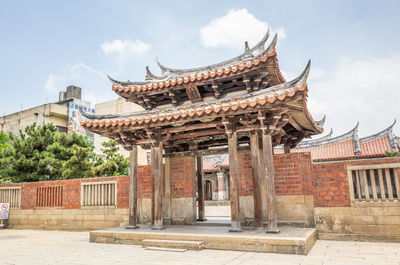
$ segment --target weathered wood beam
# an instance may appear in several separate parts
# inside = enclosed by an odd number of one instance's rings
[[[267,134],[267,130],[263,129],[262,132],[263,154],[264,160],[264,170],[263,172],[265,175],[266,192],[267,200],[266,199],[268,210],[268,228],[265,232],[271,233],[275,233],[279,232],[277,225],[277,215],[275,201],[275,188],[274,184],[275,172],[273,162],[273,150],[271,138],[271,135]]]
[[[204,221],[206,220],[205,215],[205,211],[204,192],[204,182],[203,175],[202,156],[200,155],[196,155],[196,174],[197,178],[198,194],[198,216],[197,221]]]
[[[261,186],[261,182],[262,173],[261,163],[259,154],[260,150],[259,143],[259,139],[257,131],[252,131],[250,134],[251,161],[253,177],[253,185],[254,207],[254,227],[263,227],[262,218],[262,207]]]
[[[222,91],[221,93],[221,88],[220,88],[218,83],[217,82],[213,80],[211,83],[211,86],[214,92],[215,97],[217,98],[221,97]]]
[[[300,132],[303,131],[303,128],[295,121],[293,117],[290,116],[289,119],[289,121],[288,121],[296,130]]]
[[[164,185],[162,175],[163,161],[162,163],[163,151],[163,146],[161,142],[158,142],[158,144],[152,147],[152,151],[153,155],[152,154],[151,168],[151,172],[154,185],[154,191],[153,189],[154,197],[154,225],[152,229],[160,230],[165,228],[163,222],[164,218],[163,207],[163,189]]]
[[[196,130],[216,127],[222,123],[220,122],[213,122],[211,123],[202,123],[191,125],[185,125],[180,127],[174,128],[161,129],[161,134],[172,133],[176,133],[194,130]]]
[[[137,175],[138,157],[137,146],[133,144],[132,149],[130,152],[130,161],[129,182],[129,223],[127,227],[126,225],[126,229],[133,229],[138,228],[137,223]]]
[[[238,184],[239,178],[238,174],[237,143],[237,136],[236,132],[232,131],[227,131],[228,137],[228,145],[230,178],[230,189],[231,211],[231,225],[230,232],[241,232],[240,216],[239,197],[239,182]]]

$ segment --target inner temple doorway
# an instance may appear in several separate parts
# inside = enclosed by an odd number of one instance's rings
[[[215,155],[203,156],[202,159],[203,168],[202,173],[204,195],[205,215],[207,222],[220,222],[229,224],[231,216],[230,201],[230,189],[228,155],[226,154],[219,155]]]

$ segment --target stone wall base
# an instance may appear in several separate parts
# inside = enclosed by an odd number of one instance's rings
[[[395,242],[400,242],[400,205],[396,204],[388,204],[382,203],[378,206],[370,205],[369,203],[365,203],[361,206],[341,207],[315,207],[315,224],[321,239],[344,240],[378,241]]]
[[[128,225],[128,209],[119,209],[108,207],[89,207],[91,208],[79,209],[54,209],[32,210],[11,209],[10,212],[8,222],[8,228],[13,229],[28,229],[51,230],[85,231],[115,227],[122,227]]]
[[[172,198],[171,209],[172,207],[172,224],[191,224],[195,223],[197,218],[196,207],[196,198]]]

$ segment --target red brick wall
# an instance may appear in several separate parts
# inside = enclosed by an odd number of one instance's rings
[[[92,178],[84,179],[62,180],[52,181],[34,182],[30,183],[10,184],[4,184],[0,185],[0,187],[13,186],[21,186],[21,209],[46,209],[46,207],[36,207],[35,203],[36,201],[36,193],[37,187],[50,186],[63,186],[63,202],[61,208],[66,209],[80,209],[81,182],[92,182],[112,180],[116,180],[117,182],[118,193],[117,194],[117,208],[128,208],[129,196],[129,176],[120,176],[118,177]]]
[[[312,195],[312,187],[311,158],[310,153],[291,153],[289,154],[280,154],[274,155],[275,179],[275,187],[277,195]],[[252,178],[251,155],[250,149],[238,152],[239,191],[240,196],[253,196],[253,182]]]
[[[327,162],[313,163],[312,167],[313,179],[313,187],[314,203],[315,207],[343,207],[350,206],[350,201],[349,186],[346,166],[353,165],[365,165],[391,163],[400,163],[400,158],[379,158],[381,159],[359,160],[349,161]]]
[[[196,196],[196,182],[194,174],[195,165],[195,161],[193,157],[171,157],[170,160],[171,184],[171,198],[187,198]]]
[[[238,154],[238,167],[239,196],[252,196],[253,194],[253,179],[252,175],[251,158],[251,154],[250,150],[247,150],[243,151],[239,151]]]
[[[310,153],[291,153],[287,154],[280,154],[274,155],[275,179],[275,189],[277,195],[312,195],[312,180],[311,157]]]
[[[137,189],[138,193],[138,198],[150,199],[152,196],[152,185],[151,170],[151,166],[149,165],[147,166],[139,166],[138,169],[138,185]]]

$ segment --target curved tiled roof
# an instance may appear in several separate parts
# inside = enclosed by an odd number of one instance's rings
[[[245,46],[246,48],[244,53],[239,56],[223,62],[203,67],[187,69],[177,69],[166,67],[157,61],[158,66],[161,68],[163,75],[159,77],[151,72],[148,66],[146,68],[146,80],[142,82],[119,81],[108,76],[113,85],[113,91],[119,93],[124,92],[128,93],[135,92],[143,92],[162,89],[169,89],[178,85],[180,85],[209,80],[218,77],[226,76],[249,70],[257,66],[261,63],[265,63],[270,58],[274,57],[274,61],[275,73],[280,82],[286,82],[280,71],[277,63],[275,47],[277,40],[277,34],[267,49],[263,48],[269,36],[269,30],[264,37],[256,46],[251,49],[248,48],[247,41]]]
[[[81,110],[82,114],[87,120],[81,122],[81,125],[89,129],[107,127],[126,126],[139,126],[147,124],[162,123],[167,123],[171,121],[180,119],[185,120],[209,115],[234,112],[239,109],[253,108],[286,100],[292,98],[299,93],[303,93],[302,96],[305,99],[307,90],[306,82],[310,69],[310,61],[299,77],[289,82],[267,88],[251,93],[246,93],[242,95],[237,95],[189,105],[169,108],[158,108],[157,110],[113,115],[93,115],[85,113]],[[309,125],[309,129],[318,133],[323,131],[322,127],[318,126],[306,109],[303,104],[305,115]],[[303,100],[304,105],[306,100]]]
[[[397,138],[393,133],[393,128],[396,122],[396,119],[389,127],[375,134],[361,138],[358,137],[358,124],[350,131],[342,135],[333,138],[325,136],[319,139],[303,141],[295,148],[290,151],[295,152],[311,152],[312,161],[320,161],[339,160],[363,158],[384,157],[386,152],[394,152],[398,151],[398,143]],[[282,146],[275,149],[275,153],[283,153]]]

